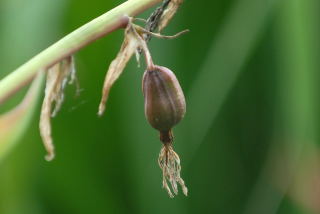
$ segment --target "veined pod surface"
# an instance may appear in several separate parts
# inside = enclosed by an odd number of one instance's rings
[[[184,116],[186,110],[186,106],[185,99],[183,92],[179,83],[174,73],[169,69],[165,67],[159,66],[154,66],[154,69],[145,71],[143,78],[143,90],[145,102],[145,114],[148,121],[152,127],[162,132],[167,132],[181,120]]]

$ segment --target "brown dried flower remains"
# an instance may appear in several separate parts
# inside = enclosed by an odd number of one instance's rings
[[[55,157],[54,148],[51,131],[51,117],[54,117],[60,109],[62,104],[64,100],[64,90],[67,83],[70,78],[69,84],[72,84],[75,79],[75,69],[74,64],[73,57],[69,57],[59,62],[61,63],[56,64],[50,68],[47,72],[47,78],[46,83],[45,96],[43,101],[40,119],[40,133],[46,149],[48,154],[47,153],[46,160],[50,161]],[[53,109],[53,103],[55,104]]]
[[[160,132],[160,140],[164,144],[160,152],[158,162],[163,174],[163,186],[167,191],[171,198],[178,193],[178,185],[179,183],[184,194],[187,195],[188,191],[183,180],[180,175],[181,169],[179,156],[173,149],[173,138],[172,129],[183,117],[185,113],[185,99],[179,83],[175,75],[170,69],[160,66],[154,64],[147,43],[152,36],[167,39],[173,39],[188,31],[186,30],[181,32],[173,36],[165,36],[158,33],[153,33],[157,28],[159,33],[170,21],[183,0],[164,0],[163,4],[148,18],[146,28],[143,28],[133,23],[134,20],[139,20],[131,17],[125,17],[128,21],[124,35],[124,40],[119,52],[116,57],[111,63],[105,78],[102,93],[102,97],[99,106],[98,115],[102,116],[105,110],[110,91],[112,86],[122,73],[130,58],[136,53],[138,64],[140,53],[143,53],[145,59],[146,65],[143,81],[143,91],[145,99],[145,114],[147,119],[151,126]],[[40,131],[47,153],[46,159],[51,160],[55,157],[51,129],[51,117],[54,117],[60,109],[64,99],[64,89],[69,79],[73,82],[75,75],[74,62],[72,57],[68,57],[50,68],[47,73],[45,96],[42,106],[40,121]]]
[[[102,98],[100,102],[98,114],[99,115],[101,116],[104,112],[105,111],[105,107],[109,94],[111,88],[114,83],[119,77],[123,71],[126,65],[132,56],[137,50],[139,48],[141,48],[145,50],[146,46],[145,42],[137,32],[132,23],[132,18],[129,18],[129,21],[127,26],[125,30],[125,37],[120,50],[116,58],[112,61],[110,65],[105,79],[103,88],[102,93]]]
[[[160,131],[161,135],[160,139],[164,145],[160,152],[158,162],[163,174],[163,186],[171,197],[178,193],[177,183],[181,185],[184,194],[187,195],[187,188],[180,174],[181,169],[179,156],[174,151],[172,146],[173,140],[171,128],[176,125],[183,117],[185,113],[185,101],[183,92],[177,79],[171,70],[162,66],[154,65],[150,52],[147,46],[145,34],[150,35],[155,37],[169,39],[174,38],[188,31],[183,31],[173,36],[164,36],[160,34],[150,32],[143,28],[134,24],[132,18],[129,18],[128,24],[125,31],[125,37],[119,53],[110,65],[106,76],[102,93],[102,98],[99,107],[98,113],[100,116],[104,113],[107,100],[112,86],[119,77],[123,71],[130,58],[136,53],[140,51],[144,54],[147,68],[144,74],[143,81],[143,91],[145,98],[145,114],[148,121],[152,127]],[[170,189],[168,182],[170,183],[173,193]]]

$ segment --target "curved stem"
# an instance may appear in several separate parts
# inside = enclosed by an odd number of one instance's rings
[[[37,55],[1,80],[0,83],[0,104],[4,102],[8,98],[22,87],[30,82],[38,71],[45,70],[69,55],[71,55],[83,47],[117,29],[124,27],[128,22],[127,16],[135,16],[163,0],[129,0],[77,29]]]
[[[141,43],[145,58],[145,61],[147,65],[147,70],[149,71],[154,70],[155,65],[154,64],[152,58],[152,57],[146,43],[144,42]]]

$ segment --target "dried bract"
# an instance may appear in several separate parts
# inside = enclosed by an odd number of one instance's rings
[[[111,63],[109,67],[108,71],[106,75],[102,92],[102,96],[101,101],[99,107],[98,115],[102,115],[105,111],[105,107],[109,94],[111,88],[114,83],[119,77],[123,71],[126,65],[139,46],[141,45],[141,39],[134,28],[131,23],[131,21],[130,20],[125,31],[125,37],[120,50],[116,57]]]
[[[182,3],[183,3],[183,0],[171,0],[166,8],[163,13],[158,24],[158,28],[159,32],[160,32],[166,27],[173,17]]]
[[[41,136],[48,154],[45,158],[49,161],[54,158],[54,149],[53,142],[51,134],[51,117],[54,117],[60,109],[64,99],[64,89],[69,79],[71,79],[69,83],[72,83],[75,78],[75,72],[73,59],[72,57],[68,57],[50,68],[47,73],[46,87],[45,92],[45,96],[43,101],[40,119],[40,124],[39,124]],[[54,109],[52,106],[54,102]]]

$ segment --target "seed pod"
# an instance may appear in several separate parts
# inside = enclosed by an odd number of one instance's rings
[[[184,95],[180,85],[176,77],[173,72],[169,69],[161,66],[154,66],[154,70],[148,70],[144,73],[143,82],[143,91],[145,99],[145,114],[148,121],[152,127],[158,130],[162,133],[166,133],[182,119],[186,111],[186,107]]]
[[[173,149],[173,140],[172,127],[176,125],[184,116],[186,109],[185,99],[179,83],[173,72],[167,68],[159,66],[152,66],[154,69],[149,69],[144,73],[143,82],[143,91],[145,99],[145,114],[147,119],[151,126],[160,131],[160,140],[162,141],[163,145],[159,155],[158,162],[163,174],[163,188],[166,189],[170,197],[173,197],[178,194],[178,185],[179,183],[184,194],[188,195],[188,190],[183,179],[181,178],[180,173],[181,169],[179,156]],[[172,186],[170,190],[169,184]]]

